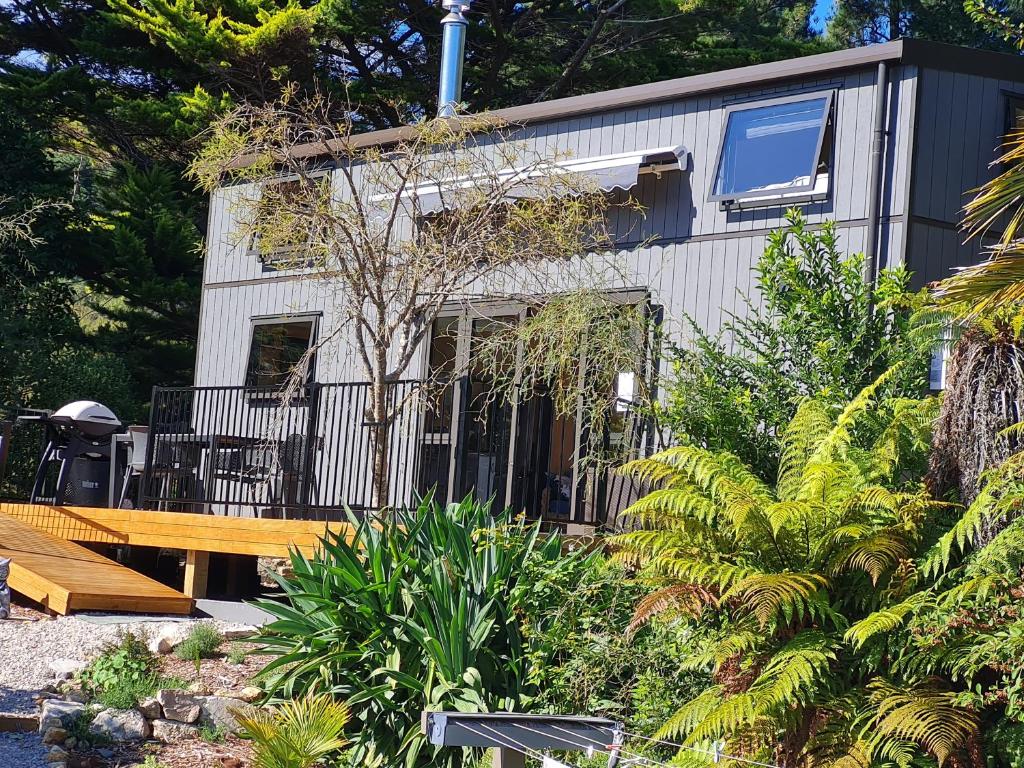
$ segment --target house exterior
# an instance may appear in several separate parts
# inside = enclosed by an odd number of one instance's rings
[[[745,313],[744,293],[754,301],[754,268],[770,232],[783,224],[787,208],[800,207],[810,224],[834,219],[845,251],[865,253],[873,270],[905,263],[919,287],[977,259],[978,243],[963,244],[956,224],[965,193],[992,177],[991,163],[1006,131],[1024,119],[1024,58],[910,40],[901,41],[510,108],[496,114],[522,128],[522,138],[591,163],[600,182],[604,173],[641,202],[648,212],[640,225],[621,228],[619,247],[629,276],[619,288],[644,294],[663,313],[670,336],[684,333],[684,315],[714,333],[729,315]],[[197,414],[218,411],[218,430],[272,420],[268,410],[255,417],[253,398],[239,390],[272,383],[275,369],[305,350],[333,322],[329,288],[268,264],[250,244],[234,236],[233,190],[228,186],[212,195],[195,379],[191,393],[166,393],[158,414],[174,408],[172,397],[191,399],[183,410],[195,431]],[[395,430],[393,503],[400,503],[413,490],[437,484],[448,499],[473,491],[552,519],[595,524],[603,521],[610,494],[604,484],[577,476],[581,425],[530,409],[501,414],[482,429],[465,420],[467,397],[456,392],[443,414],[409,416],[408,431]],[[360,470],[366,440],[359,436],[358,367],[340,340],[319,350],[311,379],[331,389],[332,406],[297,403],[294,430],[306,430],[303,502],[325,511],[347,503],[358,508],[366,495]],[[408,375],[411,381],[468,354],[468,340],[484,321],[453,313],[437,322],[459,332],[435,337]],[[263,502],[213,491],[219,481],[208,471],[205,496],[225,499],[218,511],[249,515]],[[398,135],[395,130],[364,134],[359,141],[386,144]]]

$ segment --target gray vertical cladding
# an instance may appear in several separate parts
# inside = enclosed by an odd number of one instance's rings
[[[910,209],[911,217],[907,259],[919,285],[947,276],[952,268],[976,263],[980,259],[981,245],[977,240],[965,244],[963,235],[957,229],[962,207],[970,198],[971,191],[990,179],[1000,170],[991,164],[998,155],[1006,124],[1007,94],[1024,94],[1024,83],[927,68],[922,70],[918,84],[917,127]]]
[[[835,92],[835,127],[831,191],[826,201],[800,206],[811,224],[836,219],[843,249],[854,252],[864,249],[875,70],[874,66],[739,91],[712,92],[679,99],[534,124],[522,129],[523,137],[545,151],[560,151],[583,157],[682,143],[691,153],[690,172],[643,176],[633,192],[646,208],[643,216],[622,213],[614,222],[632,287],[649,287],[678,340],[684,339],[687,316],[709,331],[717,331],[731,314],[746,313],[745,293],[755,307],[753,269],[764,247],[766,233],[784,223],[785,205],[730,211],[707,199],[721,132],[724,106],[780,95],[827,90]],[[982,179],[997,117],[988,105],[1000,88],[981,78],[928,71],[921,85],[915,66],[899,65],[891,68],[880,246],[884,264],[901,262],[906,242],[911,244],[911,267],[917,268],[932,233],[906,235],[907,200],[912,200],[917,216],[953,216],[960,198],[946,186],[966,187]],[[245,243],[235,242],[237,208],[245,187],[220,189],[213,197],[196,380],[197,384],[241,384],[252,317],[314,311],[325,312],[324,326],[332,324],[330,292],[285,273],[267,272]],[[327,349],[318,362],[319,381],[348,381],[361,379],[351,354]],[[921,124],[916,146],[915,183],[912,191],[910,156],[915,110]],[[940,114],[945,119],[945,132],[924,125],[938,122]],[[953,145],[962,149],[956,162],[947,162]],[[929,258],[925,272],[930,275],[936,268]],[[978,107],[966,114],[964,104]],[[954,110],[954,93],[961,100]],[[951,177],[935,178],[940,171]]]

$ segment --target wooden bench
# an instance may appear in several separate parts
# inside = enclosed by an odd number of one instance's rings
[[[349,535],[352,527],[345,523],[228,517],[174,512],[63,506],[0,502],[0,514],[26,523],[57,538],[75,542],[131,545],[186,550],[184,593],[193,598],[205,597],[210,552],[275,557],[287,557],[292,547],[308,555],[313,553],[319,540],[329,531]]]

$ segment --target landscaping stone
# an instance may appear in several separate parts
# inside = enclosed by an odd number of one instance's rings
[[[170,653],[179,644],[185,639],[192,627],[190,623],[168,623],[162,625],[150,635],[147,645],[150,651],[155,654],[162,655]]]
[[[252,703],[263,697],[263,692],[260,688],[253,686],[245,686],[237,695],[239,698],[248,703]]]
[[[219,728],[225,731],[233,733],[237,732],[239,727],[237,721],[230,710],[243,709],[247,706],[245,702],[238,698],[211,696],[198,697],[201,705],[200,724],[209,728]]]
[[[171,743],[199,738],[199,727],[195,725],[191,725],[175,721],[164,719],[156,719],[151,722],[152,730],[152,738],[163,743]]]
[[[65,763],[69,757],[69,753],[60,746],[53,746],[47,754],[46,761],[51,764],[60,763]]]
[[[162,717],[162,707],[159,701],[155,698],[147,698],[138,704],[137,708],[147,719],[152,720],[157,719]]]
[[[86,668],[87,663],[80,660],[63,658],[59,658],[51,661],[48,666],[53,673],[56,680],[66,680],[71,678],[76,674]]]
[[[42,743],[49,745],[59,745],[64,743],[68,737],[68,732],[65,728],[59,727],[51,727],[44,732],[42,738]]]
[[[86,707],[81,703],[54,699],[43,701],[39,723],[39,732],[44,733],[49,729],[55,727],[70,728],[74,723],[85,711]]]
[[[249,625],[232,625],[221,629],[221,633],[225,641],[241,640],[250,638],[257,633],[257,627]]]
[[[170,720],[186,723],[194,723],[200,718],[201,710],[201,705],[199,700],[191,694],[177,690],[164,689],[157,692],[156,698],[162,709],[164,718]]]
[[[90,726],[90,732],[99,735],[105,736],[114,741],[142,741],[150,736],[150,727],[148,722],[138,710],[121,710],[107,709],[98,713]]]

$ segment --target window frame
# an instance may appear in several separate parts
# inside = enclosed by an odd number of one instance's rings
[[[255,257],[265,271],[279,271],[308,269],[312,264],[309,259],[303,260],[291,258],[293,254],[302,250],[304,245],[283,246],[272,250],[265,250],[260,246],[258,234],[254,232],[249,241],[249,253]],[[304,176],[298,173],[281,174],[261,180],[259,196],[255,202],[257,216],[263,200],[264,189],[269,186],[307,181],[315,183],[325,177],[330,177],[334,169],[330,167],[324,167],[312,171]]]
[[[815,173],[807,184],[796,187],[754,190],[745,192],[720,194],[715,192],[723,158],[726,148],[726,137],[731,117],[734,113],[785,104],[825,99],[824,119],[819,127],[814,156],[820,162],[826,135],[831,123],[833,144],[835,140],[835,116],[833,112],[836,90],[831,89],[823,91],[804,92],[785,96],[734,103],[724,107],[717,152],[710,180],[708,201],[721,203],[725,208],[735,204],[740,208],[745,200],[747,207],[763,205],[768,206],[786,202],[797,202],[802,199],[810,200],[827,197],[831,189],[831,181],[834,160],[830,158],[826,175],[827,183],[823,192],[816,192],[819,173]]]
[[[1001,139],[1004,143],[1010,132],[1016,130],[1013,113],[1016,107],[1024,110],[1024,93],[1008,91],[1003,92],[1005,102],[1003,131]]]
[[[250,392],[250,399],[260,400],[270,398],[276,398],[275,391],[279,391],[282,385],[267,385],[249,384],[249,376],[256,331],[259,326],[285,325],[295,323],[310,322],[310,330],[307,351],[316,345],[322,313],[308,313],[255,316],[250,318],[250,330],[243,363],[242,374],[243,387],[255,391]],[[314,354],[307,371],[307,385],[315,381],[317,358]]]

